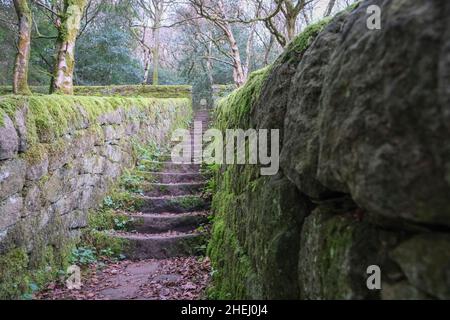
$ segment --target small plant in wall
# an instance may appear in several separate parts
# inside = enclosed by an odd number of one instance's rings
[[[70,261],[72,265],[76,265],[85,266],[96,263],[98,261],[96,251],[94,248],[83,247],[73,248]]]
[[[119,186],[126,191],[137,194],[143,194],[143,190],[142,190],[141,186],[144,180],[145,179],[141,176],[133,174],[133,172],[127,170],[121,178],[120,181]]]

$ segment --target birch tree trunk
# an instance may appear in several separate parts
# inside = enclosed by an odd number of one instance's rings
[[[143,33],[142,38],[138,41],[140,42],[142,47],[143,47],[143,52],[144,72],[143,80],[142,84],[144,85],[148,84],[149,75],[151,59],[152,54],[151,49],[146,43],[147,43],[147,29],[148,29],[145,25],[143,29]]]
[[[152,84],[154,85],[158,85],[159,83],[159,59],[160,41],[159,37],[160,31],[158,26],[154,31],[154,38],[153,59],[153,71]]]
[[[14,94],[24,94],[26,95],[31,94],[28,84],[28,72],[30,55],[32,20],[32,14],[27,2],[27,0],[14,0],[14,6],[17,14],[19,30],[17,54],[15,60],[13,79],[13,90]]]
[[[335,5],[336,1],[337,0],[330,0],[326,9],[325,14],[324,12],[324,17],[326,17],[330,16]]]
[[[241,87],[245,82],[247,78],[247,75],[242,63],[242,62],[239,49],[236,41],[230,27],[228,23],[226,25],[228,26],[226,34],[231,50],[231,55],[233,59],[233,68],[234,66],[233,74],[234,80],[237,87]]]
[[[154,1],[154,6],[153,41],[154,41],[153,48],[153,74],[152,85],[159,85],[159,71],[160,49],[160,29],[163,17],[164,12],[166,8],[166,5],[164,1]]]
[[[213,44],[212,41],[210,41],[207,47],[207,51],[206,66],[208,78],[211,88],[214,84],[213,67],[212,58],[211,60],[212,52],[212,48]]]
[[[246,59],[244,67],[244,71],[247,78],[248,76],[251,66],[251,62],[253,58],[253,52],[254,36],[256,25],[252,24],[247,41],[246,48]]]
[[[230,47],[230,51],[226,55],[231,60],[231,64],[233,68],[233,78],[237,87],[241,87],[247,80],[247,72],[242,62],[238,45],[233,33],[230,23],[227,18],[225,7],[223,0],[216,0],[218,3],[214,2],[214,8],[204,7],[202,1],[190,0],[190,3],[197,8],[197,13],[217,26],[223,33]]]
[[[68,94],[73,94],[73,78],[75,62],[75,46],[77,37],[80,27],[81,20],[86,4],[87,0],[64,0],[64,8],[61,23],[58,29],[57,52],[56,62],[54,72],[54,78],[51,90],[52,93]]]
[[[145,86],[148,82],[150,68],[150,64],[151,56],[150,51],[146,49],[144,55],[144,65],[145,63],[144,76],[143,83]]]

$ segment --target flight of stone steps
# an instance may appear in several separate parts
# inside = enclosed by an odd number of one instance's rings
[[[138,213],[128,213],[134,220],[134,226],[131,232],[117,234],[116,236],[126,240],[128,244],[125,254],[130,260],[161,259],[183,256],[191,256],[199,254],[206,243],[206,237],[197,229],[208,222],[208,211],[210,207],[209,201],[203,198],[201,193],[205,185],[205,177],[200,173],[200,164],[178,164],[172,163],[170,158],[167,154],[162,156],[151,167],[159,168],[159,170],[146,173],[147,177],[144,189],[149,191],[144,193],[143,202]],[[209,113],[206,109],[195,112],[194,121],[203,123],[203,132],[207,130],[209,123]],[[198,150],[192,139],[192,148]],[[194,128],[192,124],[191,131],[191,136],[194,134]]]

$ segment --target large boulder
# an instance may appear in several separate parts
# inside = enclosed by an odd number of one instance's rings
[[[283,171],[302,191],[314,198],[325,199],[339,193],[351,194],[353,199],[372,214],[418,223],[450,226],[450,102],[450,25],[447,19],[450,15],[450,4],[444,0],[393,1],[375,0],[363,2],[353,13],[340,15],[319,35],[304,55],[291,84],[285,122],[285,136],[281,162]],[[366,25],[368,17],[367,7],[372,4],[380,5],[382,14],[382,30],[369,30]]]
[[[281,163],[284,171],[297,186],[303,192],[314,198],[326,197],[329,192],[317,179],[317,170],[319,154],[320,100],[324,90],[323,83],[327,73],[331,57],[342,36],[340,32],[349,13],[343,13],[329,23],[302,56],[300,63],[296,65],[296,72],[292,76],[290,90],[285,91],[288,97],[286,116],[284,122],[284,129],[285,133],[281,158]]]

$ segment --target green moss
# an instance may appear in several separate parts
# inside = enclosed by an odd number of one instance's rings
[[[78,95],[101,96],[126,96],[135,97],[158,98],[191,98],[192,87],[187,85],[170,85],[166,86],[140,85],[126,85],[124,86],[103,86],[75,87],[75,94]]]
[[[68,235],[68,227],[60,216],[51,217],[46,226],[40,228],[41,217],[37,216],[22,221],[9,231],[6,239],[2,241],[3,252],[0,256],[0,299],[10,299],[31,298],[30,294],[37,289],[42,288],[48,283],[56,279],[61,270],[66,270],[70,259],[70,253],[75,244],[75,240],[72,240]],[[22,243],[32,243],[32,248],[31,252],[28,251]]]
[[[207,253],[211,259],[213,272],[212,271],[213,284],[208,290],[208,298],[213,299],[225,300],[234,299],[248,299],[249,297],[247,290],[249,284],[253,279],[254,272],[251,267],[250,260],[239,244],[235,236],[227,226],[221,217],[215,220],[211,241],[208,246]]]
[[[28,264],[28,256],[26,250],[23,248],[16,248],[0,256],[0,300],[19,298],[28,289],[30,281],[27,268]]]
[[[63,249],[56,245],[46,245],[41,242],[35,240],[35,247],[30,256],[24,247],[17,247],[12,249],[0,256],[0,300],[7,299],[20,299],[31,298],[30,294],[57,278],[61,270],[65,270],[68,265],[72,245],[66,245]]]
[[[132,212],[138,211],[144,204],[144,200],[140,197],[134,194],[127,191],[117,190],[119,191],[113,191],[110,195],[106,197],[103,204],[105,208],[116,210],[122,210]]]
[[[172,199],[170,202],[174,205],[178,206],[184,209],[188,209],[201,207],[204,203],[204,201],[201,197],[195,196],[184,196],[186,197],[181,197],[176,199]]]
[[[4,111],[0,109],[0,128],[2,128],[4,126],[5,116],[7,116],[5,112]]]
[[[36,144],[31,147],[23,156],[23,157],[26,161],[28,165],[32,166],[33,165],[38,164],[46,160],[47,158],[47,148],[42,144]]]
[[[49,87],[47,86],[29,86],[30,90],[35,94],[48,94],[49,92]],[[0,86],[0,96],[9,95],[13,93],[13,89],[12,86]]]
[[[371,247],[370,242],[374,240],[374,234],[367,225],[356,222],[346,215],[337,215],[325,209],[319,207],[306,220],[301,240],[303,244],[301,251],[302,259],[299,265],[299,276],[302,299],[350,299],[355,291],[365,287],[355,284],[364,283],[365,266],[371,264],[366,260]],[[377,293],[373,292],[374,299]]]
[[[92,229],[88,229],[83,233],[82,240],[82,246],[86,247],[95,248],[97,252],[102,252],[100,251],[106,250],[110,252],[112,256],[121,256],[126,249],[128,245],[128,241],[112,236],[109,232],[105,231],[100,231]]]
[[[174,114],[173,129],[191,116],[192,108],[190,100],[181,98],[167,99],[133,98],[111,97],[81,97],[50,95],[45,96],[34,96],[30,97],[14,96],[6,96],[0,100],[0,108],[1,112],[12,117],[18,108],[24,106],[28,106],[27,120],[27,142],[31,145],[39,143],[37,142],[49,143],[58,139],[70,131],[84,126],[87,120],[95,130],[98,130],[98,120],[99,116],[113,112],[120,107],[125,110],[136,108],[140,113],[143,118],[156,120],[162,112],[169,112]]]
[[[147,85],[146,86],[140,85],[115,85],[111,86],[74,86],[74,94],[78,96],[105,96],[132,97],[155,98],[161,99],[172,98],[184,98],[191,99],[192,91],[192,87],[188,85],[161,85],[157,86]],[[49,90],[47,86],[30,86],[31,91],[35,94],[48,94]],[[0,86],[0,96],[12,94],[12,86]]]
[[[88,224],[89,228],[99,231],[122,230],[128,230],[132,221],[132,219],[128,216],[119,212],[109,209],[98,209],[100,210],[90,211],[88,215]]]
[[[285,51],[275,63],[276,64],[282,64],[286,63],[295,58],[299,55],[303,55],[303,54],[308,48],[312,43],[319,33],[328,25],[332,18],[328,17],[316,23],[310,25],[291,42],[288,46]]]
[[[216,123],[216,127],[221,130],[236,128],[247,128],[249,121],[249,112],[259,96],[263,85],[271,69],[271,65],[265,68],[252,73],[244,86],[236,90],[229,95],[218,102],[218,107],[215,116],[217,120]]]

